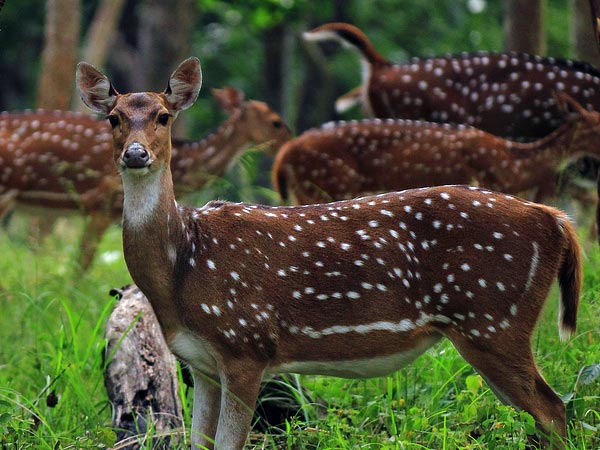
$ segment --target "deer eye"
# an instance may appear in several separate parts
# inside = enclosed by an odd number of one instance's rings
[[[283,126],[283,122],[280,120],[274,120],[272,123],[272,125],[276,128],[282,128]]]
[[[118,116],[111,114],[112,115],[108,115],[107,118],[108,119],[110,124],[113,129],[117,127],[119,125],[120,121],[118,117]]]
[[[160,125],[166,126],[168,123],[170,116],[171,115],[167,113],[163,113],[159,115],[157,120]]]

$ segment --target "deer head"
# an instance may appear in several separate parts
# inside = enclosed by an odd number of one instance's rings
[[[162,94],[150,93],[139,93],[120,95],[114,88],[106,76],[89,64],[80,63],[77,68],[77,83],[83,102],[95,112],[106,114],[112,128],[115,152],[113,157],[117,166],[122,173],[139,175],[163,169],[170,163],[171,133],[172,122],[180,111],[188,108],[196,101],[202,81],[199,59],[191,58],[180,64],[170,78],[166,89]]]

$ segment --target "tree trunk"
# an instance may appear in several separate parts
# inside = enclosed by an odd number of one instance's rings
[[[600,52],[600,0],[587,0],[590,8],[590,16],[593,33],[595,40],[597,46]]]
[[[168,78],[177,65],[184,59],[190,56],[192,36],[198,13],[197,0],[180,0],[176,2],[159,0],[144,1],[139,5],[138,50],[135,70],[130,74],[138,90],[161,92],[165,89]],[[185,135],[185,119],[174,122],[173,134],[179,136]]]
[[[545,0],[505,0],[504,29],[504,46],[506,51],[513,51],[531,53],[539,55],[544,55],[546,51],[546,40],[544,19],[545,5]]]
[[[281,111],[282,103],[282,89],[284,76],[283,71],[284,44],[286,28],[285,24],[281,23],[263,32],[264,54],[263,79],[264,85],[264,93],[263,100],[268,104],[276,111]]]
[[[139,6],[138,51],[138,69],[131,75],[140,88],[137,89],[160,91],[164,90],[168,77],[180,61],[189,56],[192,41],[191,37],[197,15],[196,0],[182,0],[175,2],[167,2],[159,0],[142,2]]]
[[[311,127],[319,126],[324,122],[338,117],[335,108],[335,99],[350,89],[345,89],[339,86],[338,81],[332,76],[331,65],[327,60],[332,53],[339,50],[339,45],[335,43],[324,43],[320,44],[310,43],[300,40],[301,51],[304,62],[302,66],[301,80],[296,103],[299,109],[292,116],[295,120],[295,129],[298,134]],[[327,19],[323,18],[307,17],[303,29],[308,30],[326,22],[352,22],[350,11],[351,3],[345,0],[333,0],[333,15]],[[360,81],[360,71],[357,57],[357,65],[356,78]]]
[[[125,2],[124,0],[102,0],[96,10],[95,14],[85,38],[81,55],[81,60],[85,61],[99,68],[103,68],[106,62],[108,52],[113,44],[117,27],[123,11]],[[74,95],[73,108],[80,111],[87,111],[87,107],[79,99],[77,95]]]
[[[337,82],[333,76],[327,60],[332,51],[333,46],[328,43],[322,44],[302,41],[301,44],[304,50],[305,60],[304,68],[305,72],[301,86],[300,105],[300,113],[297,118],[296,124],[298,134],[312,127],[318,126],[336,116],[335,103],[336,98],[344,92],[336,91]]]
[[[135,436],[144,434],[153,429],[153,436],[164,435],[152,448],[169,448],[179,440],[176,433],[177,429],[181,430],[183,423],[182,408],[179,395],[176,360],[167,346],[153,311],[147,299],[136,286],[132,285],[110,293],[121,296],[108,321],[106,331],[106,353],[105,385],[113,410],[113,426],[117,434],[118,441],[126,440],[132,443],[126,447],[119,447],[133,450],[143,448],[141,444],[145,439],[145,435],[138,440]]]
[[[81,12],[81,5],[80,0],[47,0],[46,7],[45,40],[37,97],[37,106],[46,109],[59,109],[68,110],[71,104],[77,57]]]
[[[600,52],[598,44],[598,39],[596,27],[596,12],[592,10],[592,3],[579,0],[571,0],[571,8],[572,12],[571,19],[571,41],[576,59],[586,61],[600,68]],[[593,23],[590,27],[590,19]]]

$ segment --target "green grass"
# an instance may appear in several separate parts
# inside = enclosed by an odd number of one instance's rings
[[[77,233],[81,225],[80,219],[70,219],[34,253],[31,249],[26,219],[16,216],[8,229],[0,232],[0,432],[0,449],[62,449],[109,448],[115,443],[111,427],[111,411],[104,388],[102,355],[104,327],[114,301],[108,294],[109,289],[131,282],[122,258],[119,227],[113,226],[105,237],[95,264],[87,275],[73,281],[73,262],[78,250]],[[442,342],[406,368],[385,378],[364,380],[350,380],[325,377],[300,377],[301,382],[326,409],[304,401],[303,410],[296,419],[287,424],[284,434],[253,435],[251,449],[525,449],[527,435],[534,425],[530,416],[500,404],[481,379],[447,342]],[[600,251],[591,243],[586,243],[585,282],[576,336],[567,343],[559,342],[556,321],[558,291],[554,289],[533,343],[537,360],[543,374],[557,392],[569,399],[570,439],[569,449],[590,450],[600,448],[600,384],[593,371],[584,372],[578,383],[579,369],[600,363],[600,271]],[[189,391],[185,409],[188,427],[191,405]]]

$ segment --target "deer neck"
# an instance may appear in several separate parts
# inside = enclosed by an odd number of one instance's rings
[[[177,310],[173,304],[172,295],[175,284],[175,268],[180,247],[190,243],[186,239],[187,222],[185,214],[175,201],[171,172],[167,166],[143,177],[123,173],[124,200],[123,219],[123,244],[125,260],[133,280],[148,298],[158,318],[165,336],[168,336],[178,328]]]
[[[176,188],[183,184],[187,190],[200,188],[207,182],[210,177],[221,176],[228,170],[233,161],[248,148],[251,144],[248,134],[239,124],[243,112],[241,108],[232,114],[216,131],[197,143],[187,142],[179,145],[177,151],[179,160],[188,161],[189,164],[175,165],[174,170],[177,183]],[[189,154],[193,152],[193,156]]]
[[[527,143],[515,142],[509,141],[508,148],[512,161],[512,166],[516,167],[525,185],[538,182],[543,180],[547,177],[549,173],[554,173],[564,161],[572,156],[572,144],[577,128],[570,124],[564,124],[553,132],[543,138],[533,142]]]
[[[520,143],[514,142],[511,146],[515,159],[525,159],[533,155],[542,154],[552,160],[560,161],[567,157],[572,156],[573,151],[572,144],[576,135],[577,127],[575,124],[565,123],[548,135],[538,140],[527,143]]]

